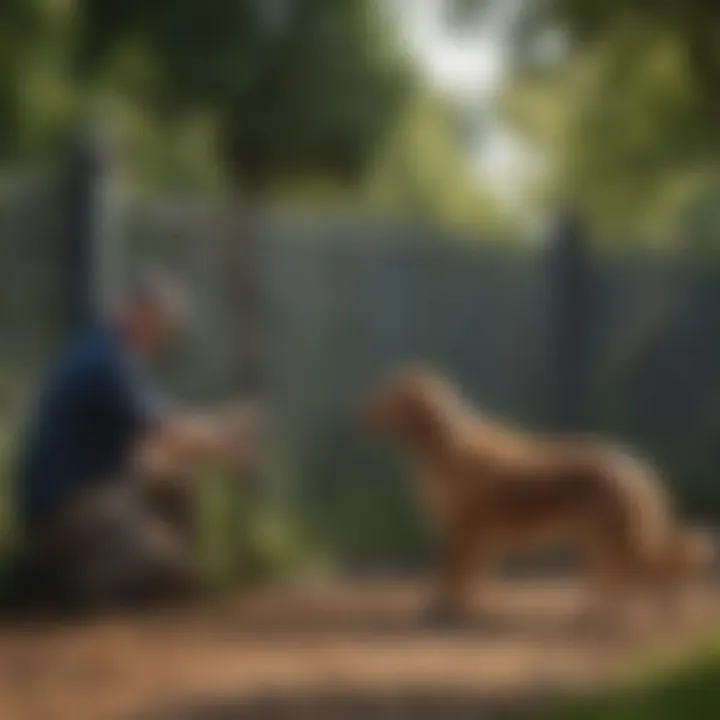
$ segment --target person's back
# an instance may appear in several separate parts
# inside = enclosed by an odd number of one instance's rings
[[[110,328],[95,326],[84,331],[72,341],[48,379],[29,430],[19,476],[20,481],[19,494],[20,508],[26,527],[32,530],[51,518],[71,498],[93,484],[121,477],[134,439],[140,432],[145,419],[135,395],[131,365],[119,340]]]

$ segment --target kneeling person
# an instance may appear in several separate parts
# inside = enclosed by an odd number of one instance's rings
[[[142,278],[127,289],[114,309],[96,324],[84,330],[66,349],[48,380],[29,431],[20,475],[19,496],[26,537],[34,557],[53,575],[66,598],[84,606],[129,601],[183,589],[194,582],[189,528],[190,498],[187,486],[170,482],[158,485],[156,480],[174,475],[167,468],[186,467],[188,463],[213,456],[232,457],[240,470],[251,464],[256,426],[249,421],[229,432],[228,424],[215,417],[180,417],[169,412],[156,400],[144,376],[144,364],[167,346],[183,324],[178,290],[161,278]]]

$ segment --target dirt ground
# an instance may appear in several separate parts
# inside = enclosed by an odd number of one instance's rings
[[[689,619],[681,628],[661,632],[589,634],[572,622],[582,592],[572,583],[500,583],[485,594],[482,615],[462,628],[439,630],[421,624],[418,614],[426,589],[421,583],[369,581],[299,588],[278,588],[205,603],[194,607],[66,624],[7,625],[0,630],[0,720],[103,720],[107,719],[230,720],[237,718],[388,718],[456,718],[533,716],[552,693],[604,681],[665,645],[690,642],[720,623],[720,604],[715,590],[698,590]]]

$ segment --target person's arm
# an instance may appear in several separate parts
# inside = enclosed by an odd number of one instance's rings
[[[259,437],[259,412],[247,405],[232,413],[183,414],[171,410],[147,382],[140,370],[130,363],[114,358],[105,364],[100,385],[104,408],[113,414],[119,424],[130,429],[136,440],[129,459],[132,466],[143,474],[160,476],[187,475],[194,463],[214,459],[242,470],[248,469],[253,460]]]
[[[150,473],[159,475],[172,474],[175,469],[183,470],[198,462],[214,460],[230,465],[235,469],[246,471],[252,465],[259,441],[260,424],[257,411],[249,407],[230,415],[224,414],[169,415],[148,427],[138,443],[135,458],[140,468]]]

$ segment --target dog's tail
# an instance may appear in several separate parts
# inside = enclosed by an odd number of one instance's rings
[[[616,450],[611,456],[613,475],[624,497],[633,500],[628,505],[630,514],[629,525],[634,528],[634,544],[641,563],[660,579],[681,582],[709,574],[718,560],[715,540],[712,534],[704,530],[693,528],[685,528],[678,525],[668,495],[665,491],[658,470],[629,452]]]
[[[649,568],[661,564],[668,554],[668,545],[675,546],[674,535],[670,529],[673,525],[672,512],[667,494],[664,490],[657,471],[643,460],[624,450],[614,449],[610,457],[611,478],[613,478],[619,494],[627,525],[632,535],[632,547],[638,562],[643,566]],[[674,537],[669,543],[671,533]]]

